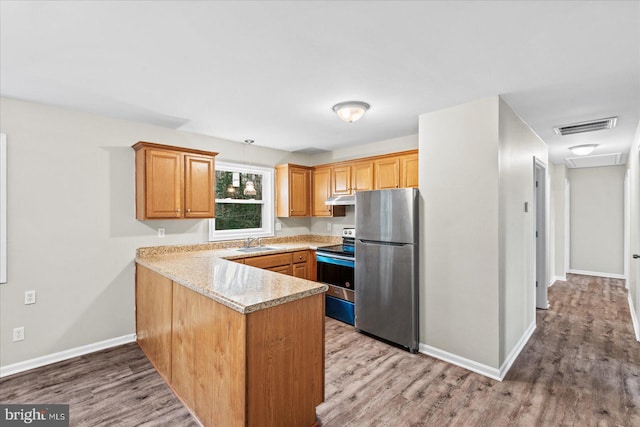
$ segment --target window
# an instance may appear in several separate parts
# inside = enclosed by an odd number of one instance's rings
[[[216,218],[211,220],[209,226],[209,241],[239,239],[251,236],[256,237],[273,236],[273,178],[274,174],[273,169],[260,167],[221,162],[216,162],[215,185],[215,206]]]

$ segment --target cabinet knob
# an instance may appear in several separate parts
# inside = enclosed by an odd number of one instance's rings
[[[192,211],[190,209],[186,209],[186,212],[189,213]]]
[[[299,256],[300,261],[303,257],[301,256]]]
[[[180,213],[181,211],[180,207],[179,209],[178,207],[176,210],[177,213]]]

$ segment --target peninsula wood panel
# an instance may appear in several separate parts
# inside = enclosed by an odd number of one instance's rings
[[[311,426],[316,424],[316,406],[324,401],[324,293],[247,314],[247,381],[248,426]]]
[[[175,391],[200,419],[205,426],[245,426],[246,342],[246,316],[178,284],[174,285],[173,296],[172,384]]]
[[[137,341],[140,346],[154,366],[167,382],[171,382],[171,345],[172,323],[172,281],[142,266],[136,265],[136,323]]]

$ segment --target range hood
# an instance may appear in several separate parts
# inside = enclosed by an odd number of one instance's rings
[[[335,196],[328,198],[325,202],[326,205],[336,206],[345,205],[355,205],[355,195],[338,195],[340,196]]]

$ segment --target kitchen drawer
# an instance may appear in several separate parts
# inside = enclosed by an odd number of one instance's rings
[[[293,253],[293,263],[300,263],[307,262],[308,260],[309,252],[306,250],[302,251],[298,251]]]
[[[292,260],[292,253],[287,253],[283,254],[266,255],[257,257],[247,258],[245,260],[245,264],[247,265],[265,269],[287,265],[290,265]]]

